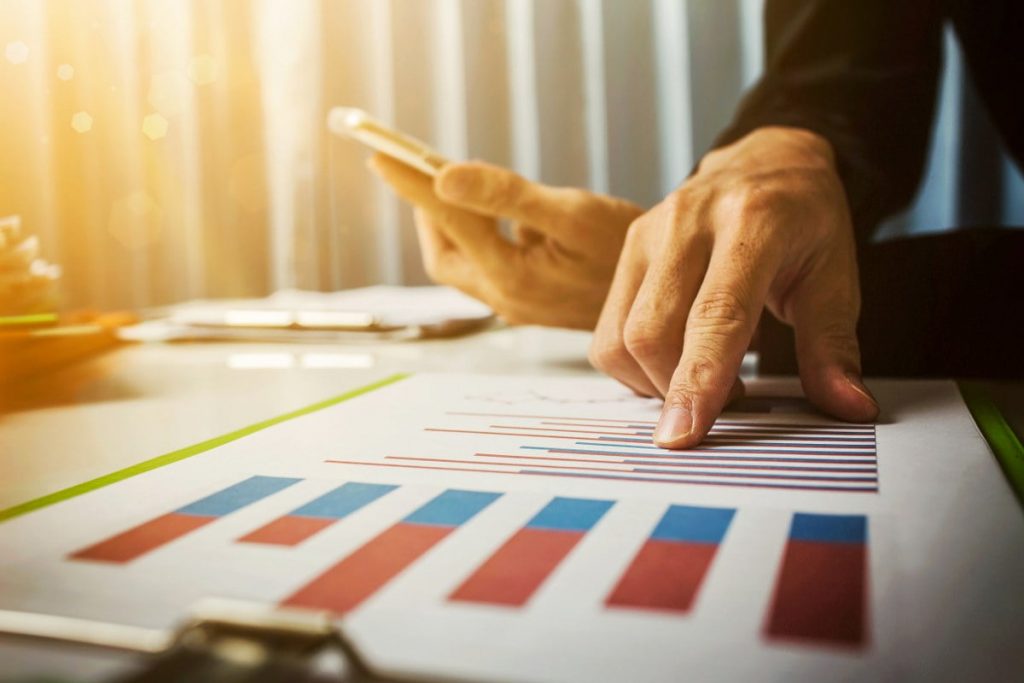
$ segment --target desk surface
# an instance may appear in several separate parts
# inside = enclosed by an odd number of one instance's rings
[[[537,327],[503,327],[461,338],[418,341],[299,345],[239,343],[130,345],[20,386],[9,403],[13,410],[0,415],[0,451],[4,485],[0,490],[0,510],[167,452],[279,415],[397,372],[464,371],[500,374],[541,373],[551,375],[595,374],[586,358],[590,333]],[[1024,441],[1024,385],[1018,382],[985,384],[1019,438]]]
[[[486,333],[448,340],[332,345],[206,344],[136,345],[124,347],[19,387],[10,412],[0,416],[0,448],[4,485],[0,490],[0,510],[132,464],[266,419],[344,392],[391,373],[438,370],[508,373],[580,374],[593,372],[586,360],[588,333],[540,328],[497,328]]]
[[[396,372],[439,370],[516,374],[593,374],[585,358],[589,334],[538,328],[499,328],[483,334],[457,339],[420,342],[329,345],[216,344],[125,347],[19,388],[13,411],[0,417],[0,465],[5,486],[0,487],[0,508],[8,507],[153,457],[340,394]],[[33,672],[42,650],[0,644],[0,661]],[[64,662],[60,670],[80,672],[91,670],[80,656],[46,654],[49,662]],[[999,386],[1004,405],[1024,405],[1020,385]],[[1011,414],[1011,422],[1020,430],[1021,414]]]

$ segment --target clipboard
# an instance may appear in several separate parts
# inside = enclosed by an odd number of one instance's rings
[[[370,665],[328,612],[276,608],[242,601],[207,599],[196,604],[185,621],[175,630],[169,631],[50,615],[0,610],[0,635],[29,641],[85,647],[94,650],[140,655],[142,667],[124,677],[118,677],[119,683],[164,683],[172,681],[202,681],[229,680],[238,683],[328,683],[428,683],[437,680],[420,676],[397,676],[383,674]]]
[[[254,617],[244,614],[234,617],[202,615],[195,617],[179,630],[172,632],[139,632],[139,642],[150,645],[148,649],[134,650],[143,652],[150,658],[143,663],[157,663],[167,661],[162,657],[188,656],[176,665],[186,666],[212,666],[211,661],[216,662],[221,653],[217,651],[209,652],[209,633],[224,635],[215,637],[214,642],[221,639],[234,640],[236,634],[242,632],[240,640],[250,644],[241,646],[243,650],[257,654],[262,647],[270,653],[262,658],[257,656],[255,660],[264,663],[279,656],[285,657],[288,662],[293,655],[290,644],[294,642],[308,643],[310,648],[314,648],[314,643],[331,642],[338,638],[345,642],[344,633],[335,634],[330,630],[335,628],[328,623],[328,628],[305,635],[288,632],[283,633],[273,625],[280,614],[269,608],[269,624],[258,619],[255,625],[250,622]],[[116,632],[123,628],[117,625],[88,622],[91,633]],[[371,670],[368,674],[377,678],[354,678],[352,674],[337,680],[424,680],[419,678],[409,679],[386,678]],[[279,680],[306,681],[296,669],[288,669],[288,677]],[[19,633],[14,627],[4,628],[4,613],[0,613],[0,633]],[[191,649],[175,650],[181,643],[193,643],[193,638],[198,639],[198,644]],[[1006,426],[1010,426],[990,396],[988,400],[993,402],[995,413]],[[294,655],[299,662],[305,662],[307,650],[299,646],[299,653]],[[965,396],[965,402],[976,417],[976,401]],[[53,638],[51,633],[49,640],[58,640],[62,642],[82,642],[66,638]],[[44,634],[25,633],[24,627],[20,632],[22,636],[37,637]],[[268,680],[265,668],[259,672],[263,680]],[[978,420],[979,429],[988,436],[986,428]],[[37,615],[21,615],[21,618],[37,619]],[[154,679],[134,678],[141,683]],[[359,656],[358,650],[353,650],[357,661]],[[204,680],[198,676],[190,680]],[[230,665],[235,666],[234,661],[228,661]],[[275,643],[284,643],[280,647]],[[238,680],[247,680],[239,676]],[[89,644],[97,645],[89,640]],[[190,631],[193,635],[186,636]],[[968,384],[968,393],[971,388]]]

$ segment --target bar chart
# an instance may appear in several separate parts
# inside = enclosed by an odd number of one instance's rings
[[[294,594],[284,600],[282,604],[287,606],[329,610],[337,614],[343,614],[355,608],[451,533],[497,499],[502,494],[495,493],[447,490],[416,510],[311,581]]]
[[[327,463],[390,468],[420,469],[528,476],[563,477],[694,485],[796,490],[877,493],[879,486],[875,426],[834,423],[719,420],[701,446],[681,452],[658,448],[651,442],[655,423],[648,421],[538,415],[452,412],[447,415],[459,425],[426,427],[425,433],[466,437],[466,447],[458,447],[458,439],[452,442],[453,452],[433,455],[392,453],[380,459],[328,458]],[[471,438],[495,437],[508,441],[510,448],[480,450],[471,446]]]
[[[864,629],[866,596],[867,519],[859,515],[828,515],[797,513],[793,517],[780,571],[777,579],[773,604],[766,627],[766,634],[773,638],[826,642],[853,647],[861,647],[866,637]]]
[[[348,482],[285,515],[276,519],[240,538],[239,542],[294,546],[306,540],[340,520],[397,488],[391,485],[368,484]]]
[[[609,607],[661,610],[682,613],[689,611],[735,513],[734,509],[725,509],[671,505],[634,558],[606,602]]]
[[[511,537],[488,559],[450,596],[450,600],[498,605],[521,606],[526,603],[545,580],[601,518],[614,503],[607,501],[556,497]]]
[[[831,515],[799,512],[792,514],[774,583],[763,633],[766,640],[863,649],[868,639],[867,518],[859,515]],[[739,510],[732,508],[668,504],[636,538],[618,538],[612,547],[621,557],[624,569],[602,592],[591,595],[593,604],[606,611],[691,618]],[[463,571],[441,600],[451,607],[485,608],[519,612],[539,598],[539,592],[589,534],[601,534],[601,522],[616,508],[617,500],[552,496],[515,527],[491,529],[498,544],[480,554],[458,558]],[[340,616],[356,610],[400,576],[506,494],[493,491],[444,489],[398,516],[396,520],[320,570],[279,601],[281,605],[329,611]],[[296,478],[253,476],[67,555],[69,561],[124,565],[187,538],[191,533],[272,496],[304,480]],[[306,541],[338,524],[341,533],[349,516],[403,490],[401,485],[346,481],[273,518],[257,520],[252,530],[233,538],[238,545],[257,545],[281,553],[295,552]]]
[[[178,509],[132,528],[91,546],[79,550],[70,556],[74,559],[124,564],[133,561],[225,516],[282,490],[300,481],[296,478],[254,476]]]

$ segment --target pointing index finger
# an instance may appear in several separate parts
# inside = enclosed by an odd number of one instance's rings
[[[752,247],[731,240],[714,248],[707,273],[687,318],[682,357],[673,375],[654,439],[661,447],[686,448],[696,445],[705,437],[727,402],[769,291],[776,265],[768,251],[759,245]]]

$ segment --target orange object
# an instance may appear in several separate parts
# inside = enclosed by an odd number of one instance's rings
[[[100,353],[121,343],[117,336],[117,328],[138,321],[133,314],[123,312],[101,313],[90,311],[81,311],[62,316],[54,324],[0,330],[0,386],[7,386],[67,364]]]

